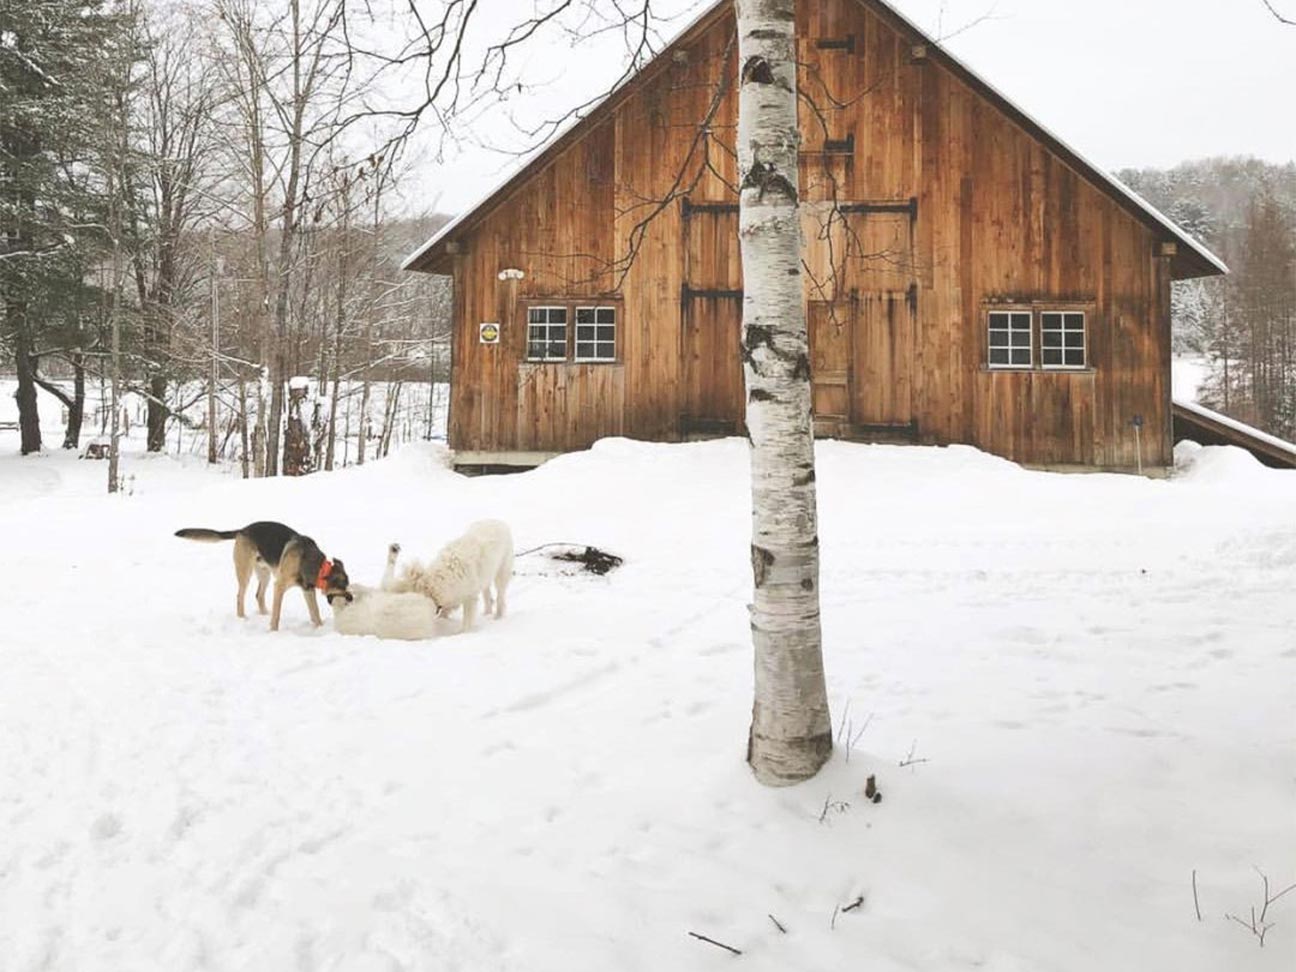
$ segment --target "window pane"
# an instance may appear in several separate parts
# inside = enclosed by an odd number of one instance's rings
[[[1065,332],[1065,346],[1068,348],[1084,348],[1084,334],[1075,332]]]
[[[606,307],[597,309],[597,321],[601,324],[615,324],[616,316],[615,308]]]
[[[565,342],[558,340],[549,340],[547,355],[548,358],[561,358],[565,357]]]
[[[528,344],[527,357],[534,359],[539,359],[545,357],[545,345],[543,342],[533,341]]]
[[[597,328],[597,338],[601,341],[615,341],[615,327],[610,325],[599,325]]]
[[[1065,326],[1067,330],[1083,331],[1084,327],[1084,314],[1067,314],[1065,317]]]
[[[990,366],[1009,367],[1030,367],[1032,362],[1032,315],[1026,311],[987,311],[988,362]]]
[[[1065,356],[1065,364],[1069,366],[1079,367],[1083,367],[1085,363],[1084,354],[1083,350],[1073,350],[1069,349],[1064,352]]]
[[[579,358],[590,358],[595,356],[595,346],[593,342],[582,342],[578,341],[576,347],[576,356]]]
[[[1042,347],[1047,348],[1054,348],[1062,346],[1062,333],[1052,330],[1047,330],[1042,332],[1041,336],[1042,340]]]
[[[1062,329],[1063,314],[1051,312],[1041,313],[1041,327],[1044,329]]]
[[[598,357],[602,358],[611,359],[615,358],[615,342],[599,342],[598,347]]]
[[[578,313],[577,318],[578,322],[576,330],[576,337],[578,341],[588,341],[594,339],[596,329],[594,325],[580,324],[580,314]]]
[[[590,324],[594,323],[595,317],[595,313],[594,308],[585,307],[581,307],[576,309],[576,320],[577,324]]]
[[[1042,352],[1042,363],[1046,366],[1054,366],[1063,364],[1063,352],[1059,349],[1044,349]]]
[[[558,307],[549,308],[549,320],[550,324],[561,324],[565,325],[567,318],[567,312],[566,308]]]

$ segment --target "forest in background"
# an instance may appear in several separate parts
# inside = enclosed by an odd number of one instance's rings
[[[1251,158],[1217,158],[1184,163],[1168,170],[1148,169],[1118,171],[1119,178],[1222,258],[1231,268],[1228,276],[1176,282],[1172,296],[1175,353],[1199,355],[1209,364],[1209,376],[1198,398],[1206,405],[1287,440],[1296,440],[1296,162],[1278,165]]]
[[[449,290],[446,280],[400,271],[399,262],[446,220],[432,213],[413,217],[397,190],[408,166],[397,131],[366,106],[367,82],[342,4],[292,0],[272,8],[251,0],[201,0],[193,4],[111,0],[0,0],[0,357],[15,375],[22,452],[44,448],[37,406],[38,387],[63,402],[65,449],[82,445],[87,382],[111,386],[112,490],[125,396],[146,401],[147,449],[162,452],[174,425],[206,429],[210,460],[240,457],[246,475],[296,474],[334,466],[339,419],[357,395],[363,417],[371,396],[395,409],[401,381],[417,380],[430,389],[448,375]],[[406,417],[390,415],[381,419],[386,429]]]

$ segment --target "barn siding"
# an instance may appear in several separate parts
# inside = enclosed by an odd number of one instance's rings
[[[966,442],[1017,461],[1130,469],[1137,463],[1132,417],[1143,416],[1143,464],[1166,465],[1171,459],[1169,400],[1169,259],[1157,255],[1155,234],[939,62],[919,57],[886,17],[856,0],[799,3],[803,91],[824,109],[803,112],[802,189],[806,215],[807,301],[852,301],[851,398],[862,415],[877,412],[898,425],[907,417],[924,443]],[[689,435],[689,409],[730,408],[735,429],[741,426],[741,392],[727,387],[736,372],[714,366],[715,348],[735,344],[736,334],[699,332],[698,327],[736,327],[723,298],[690,298],[690,289],[737,290],[741,287],[735,220],[705,203],[734,203],[736,92],[728,90],[711,117],[711,140],[697,139],[697,124],[712,104],[722,72],[736,72],[732,17],[725,13],[651,68],[595,125],[459,238],[450,439],[456,449],[562,451],[584,447],[601,434],[672,440]],[[991,304],[1060,302],[1084,305],[1090,367],[1082,373],[987,369],[985,311]],[[613,294],[620,298],[617,365],[526,364],[523,300]],[[496,319],[503,327],[499,346],[480,345],[476,326]],[[835,200],[874,206],[824,225]],[[893,330],[882,337],[871,321],[887,307]],[[496,275],[507,266],[525,270],[523,281],[500,282]],[[818,45],[850,39],[855,50]],[[896,388],[870,388],[869,379],[897,384]]]

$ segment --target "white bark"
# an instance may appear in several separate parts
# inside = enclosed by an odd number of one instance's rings
[[[744,287],[743,350],[747,397],[746,418],[751,445],[753,602],[750,609],[755,656],[755,695],[747,758],[758,780],[768,785],[787,785],[812,777],[831,754],[832,741],[821,650],[817,521],[808,343],[802,284],[795,45],[795,0],[735,0],[740,51],[739,166],[741,179],[740,234]]]

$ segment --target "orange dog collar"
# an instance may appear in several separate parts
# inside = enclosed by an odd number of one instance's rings
[[[315,584],[316,588],[322,591],[327,589],[327,581],[333,570],[333,562],[325,558],[322,563]]]

